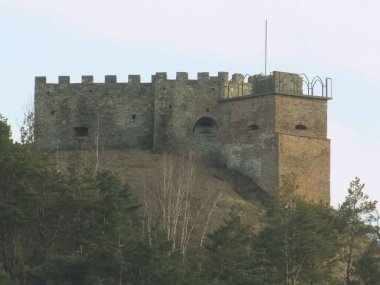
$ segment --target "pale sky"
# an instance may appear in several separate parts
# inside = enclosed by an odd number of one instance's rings
[[[167,72],[169,78],[174,79],[177,71],[189,72],[189,78],[196,78],[196,73],[206,71],[213,75],[220,71],[254,74],[264,72],[264,20],[268,19],[268,71],[279,71],[304,73],[310,76],[332,77],[333,83],[333,100],[329,102],[329,137],[331,141],[331,183],[332,205],[336,206],[343,201],[349,182],[357,175],[366,185],[365,190],[373,200],[380,200],[380,174],[379,170],[380,156],[380,72],[380,0],[374,0],[259,0],[93,0],[0,0],[0,81],[3,89],[0,95],[0,113],[9,119],[15,140],[19,137],[19,126],[23,118],[23,109],[33,97],[35,76],[47,76],[48,82],[57,82],[58,75],[71,75],[71,82],[80,82],[81,75],[94,75],[96,82],[104,82],[104,75],[111,74],[117,75],[120,82],[127,81],[128,74],[141,74],[143,82],[150,81],[151,75],[157,72]]]

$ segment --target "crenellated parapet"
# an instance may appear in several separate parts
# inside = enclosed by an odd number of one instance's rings
[[[169,81],[172,83],[178,82],[181,83],[187,82],[192,83],[201,83],[203,84],[207,82],[221,82],[228,81],[228,72],[218,72],[218,76],[210,76],[209,72],[198,72],[197,74],[197,78],[195,79],[191,79],[189,78],[189,74],[186,72],[178,72],[176,73],[176,77],[173,79],[168,78],[167,73],[165,72],[157,72],[156,74],[152,75],[152,83],[165,81]]]
[[[327,99],[331,98],[331,79],[327,78],[323,81],[320,77],[316,76],[310,81],[306,75],[293,73],[274,71],[268,75],[260,74],[253,75],[234,73],[230,79],[228,72],[218,72],[217,76],[210,76],[208,72],[198,72],[196,79],[190,79],[188,72],[177,72],[175,79],[169,79],[166,72],[158,72],[151,77],[151,82],[141,82],[141,75],[128,75],[128,82],[119,82],[116,75],[105,75],[104,82],[94,82],[94,77],[91,75],[83,75],[80,83],[71,83],[69,76],[58,76],[58,83],[48,83],[46,77],[35,77],[35,86],[40,87],[46,85],[59,85],[64,87],[77,86],[82,84],[87,86],[93,84],[100,86],[110,87],[115,84],[139,86],[138,85],[142,84],[146,86],[149,85],[168,83],[172,86],[187,84],[203,84],[218,85],[220,88],[220,98],[224,99],[256,95],[263,95],[273,93],[278,93],[292,95],[306,95],[326,97]]]
[[[151,82],[143,82],[146,83],[153,83],[158,80],[183,81],[192,81],[196,80],[201,81],[213,80],[228,81],[229,72],[218,72],[218,76],[210,76],[208,72],[199,72],[196,79],[190,79],[188,72],[177,72],[176,77],[172,79],[168,78],[167,73],[165,72],[158,72],[152,76]],[[128,75],[128,82],[119,82],[116,75],[104,75],[104,82],[94,82],[94,77],[91,75],[82,75],[81,79],[81,83],[85,84],[94,83],[100,84],[115,83],[141,83],[141,75]],[[51,83],[47,82],[46,76],[39,76],[35,77],[35,84],[81,84],[79,83],[72,83],[70,77],[66,75],[62,75],[58,77],[58,83]]]
[[[170,88],[175,88],[180,89],[186,86],[200,86],[206,90],[218,90],[217,98],[223,97],[223,89],[229,80],[229,76],[228,72],[219,72],[216,76],[212,76],[207,72],[198,72],[195,79],[191,78],[187,72],[177,72],[175,78],[169,78],[166,72],[158,72],[152,76],[150,82],[141,82],[141,75],[128,75],[128,81],[119,81],[116,75],[105,75],[104,82],[94,81],[94,76],[90,75],[83,75],[80,82],[72,82],[70,76],[63,75],[58,77],[58,82],[49,82],[46,77],[35,77],[35,90],[36,96],[43,96],[46,94],[60,94],[61,97],[74,95],[81,96],[86,93],[121,96],[130,96],[149,95],[153,96],[156,90]],[[211,97],[215,97],[215,91]],[[157,85],[162,87],[157,89]]]
[[[105,84],[126,83],[133,83],[131,84],[141,83],[140,76],[141,75],[128,75],[128,82],[118,82],[117,77],[116,75],[105,75],[104,78],[104,82],[94,82],[94,77],[91,75],[82,75],[81,79],[81,83],[71,83],[71,81],[70,76],[63,75],[65,76],[58,76],[58,83],[51,83],[47,82],[47,78],[44,76],[39,76],[35,77],[35,84],[37,85],[52,84]]]

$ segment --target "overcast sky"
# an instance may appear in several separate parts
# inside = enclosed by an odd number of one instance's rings
[[[149,81],[152,74],[163,71],[168,73],[168,77],[174,79],[176,71],[188,71],[190,78],[196,78],[196,73],[206,71],[213,75],[220,71],[254,74],[264,72],[264,33],[265,19],[268,19],[268,71],[276,70],[306,74],[310,76],[332,77],[333,83],[333,100],[329,102],[329,137],[332,141],[331,176],[332,205],[336,206],[343,201],[349,182],[357,175],[366,185],[366,191],[372,199],[380,200],[380,179],[379,174],[380,148],[380,0],[374,0],[271,0],[233,0],[59,0],[0,0],[0,82],[2,86],[0,96],[0,114],[7,117],[12,126],[14,138],[19,138],[18,124],[23,120],[23,109],[33,97],[35,76],[47,76],[48,82],[57,82],[58,75],[71,75],[71,82],[80,82],[81,75],[94,75],[96,82],[104,82],[104,74],[116,74],[119,81],[127,81],[128,74],[141,74],[143,81]]]

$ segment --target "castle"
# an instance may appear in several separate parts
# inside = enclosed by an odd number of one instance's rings
[[[206,73],[198,73],[197,80],[190,80],[187,73],[178,72],[175,80],[168,79],[166,73],[155,73],[150,83],[141,83],[139,75],[129,75],[127,83],[118,83],[116,76],[106,75],[104,83],[93,83],[93,76],[82,76],[82,83],[70,83],[69,76],[60,76],[57,84],[47,83],[45,77],[35,77],[35,142],[40,149],[74,149],[97,142],[109,148],[143,148],[158,151],[195,151],[208,162],[236,170],[252,179],[259,187],[268,192],[275,192],[281,183],[281,176],[292,172],[297,175],[298,193],[310,201],[330,203],[330,142],[327,138],[327,102],[330,97],[328,92],[329,80],[323,81],[318,77],[309,82],[306,77],[296,74],[275,71],[268,75],[243,76],[235,73],[230,80],[227,72],[220,72],[214,77]],[[314,91],[318,85],[321,95],[315,95]]]

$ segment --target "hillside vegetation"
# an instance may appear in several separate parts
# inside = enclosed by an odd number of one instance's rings
[[[41,153],[35,150],[31,139],[21,144],[10,141],[10,129],[5,119],[0,117],[0,284],[17,285],[58,284],[62,285],[119,284],[283,284],[287,285],[306,284],[380,284],[380,266],[379,227],[367,224],[374,219],[376,202],[371,201],[363,192],[364,186],[357,177],[350,185],[346,199],[337,210],[318,204],[309,204],[295,195],[297,175],[286,176],[276,198],[264,194],[248,179],[232,171],[207,167],[201,164],[193,154],[158,154],[136,150],[112,151],[87,151]]]
[[[223,224],[230,210],[234,208],[239,213],[245,223],[259,227],[266,212],[261,202],[266,201],[268,195],[260,190],[250,179],[241,175],[236,171],[206,166],[193,154],[179,155],[163,153],[156,153],[135,149],[125,150],[106,150],[102,152],[98,164],[100,169],[109,171],[117,176],[123,182],[129,185],[133,194],[137,197],[141,204],[151,195],[155,196],[162,187],[165,172],[169,171],[170,164],[174,167],[171,181],[166,181],[178,187],[178,178],[189,178],[192,190],[193,207],[201,210],[200,219],[209,214],[210,206],[217,202],[210,218],[211,222],[208,232]],[[94,152],[90,151],[59,151],[58,167],[65,169],[74,158],[86,163],[86,167],[94,170],[96,164]],[[193,173],[192,177],[182,168],[185,164],[192,169]],[[189,155],[191,156],[189,164]]]

